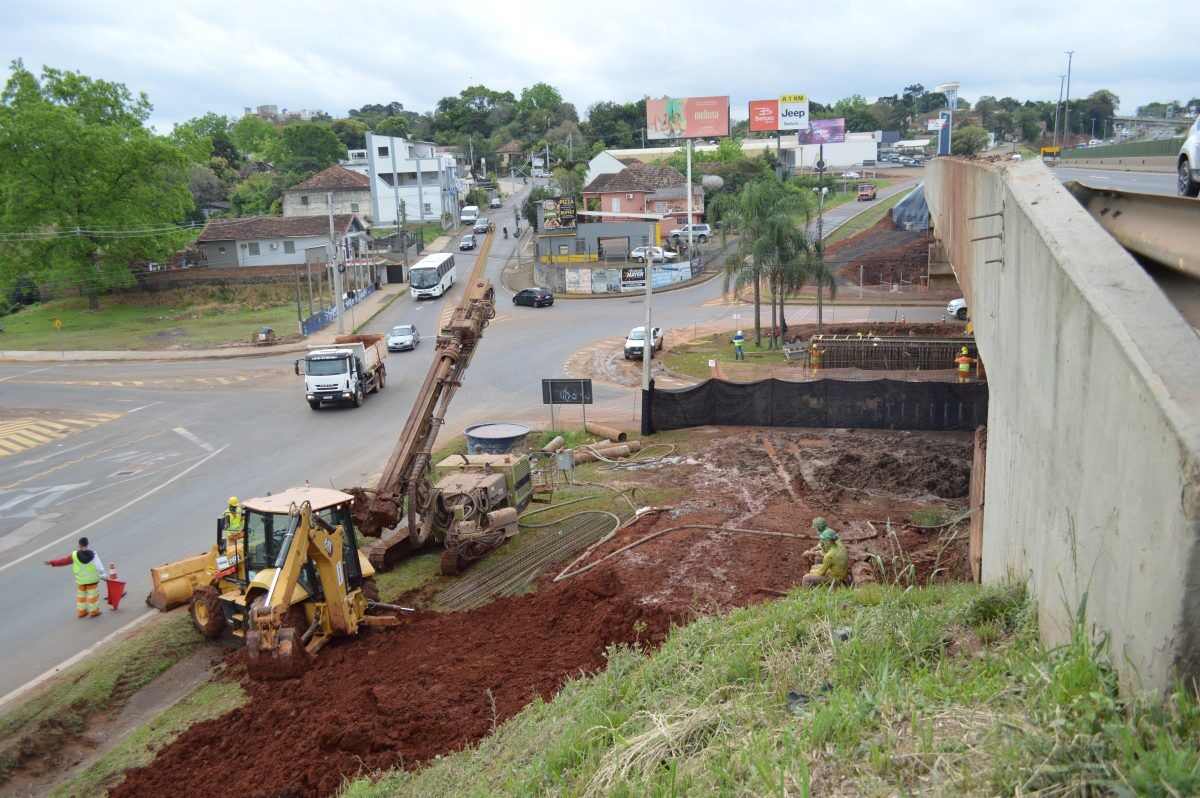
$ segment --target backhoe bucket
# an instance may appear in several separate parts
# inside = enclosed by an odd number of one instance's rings
[[[276,645],[273,649],[263,648],[261,633],[256,630],[249,630],[246,635],[247,651],[247,672],[253,679],[265,681],[297,678],[303,675],[310,665],[311,657],[301,639],[301,634],[291,627],[284,627],[278,631]]]
[[[215,561],[211,554],[203,554],[151,569],[152,590],[145,600],[147,604],[163,612],[188,603],[196,587],[201,584],[207,584],[210,580],[209,572]]]

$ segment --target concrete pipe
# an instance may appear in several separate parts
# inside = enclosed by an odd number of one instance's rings
[[[600,459],[598,455],[590,450],[580,448],[573,451],[573,461],[575,465],[596,461]],[[599,454],[608,459],[615,459],[627,457],[631,454],[628,446],[622,445],[605,449],[599,451]]]
[[[591,434],[604,436],[614,441],[623,442],[627,439],[627,434],[612,427],[589,422],[585,426],[585,430]]]
[[[565,440],[563,436],[557,436],[547,443],[541,450],[545,452],[557,452],[565,445]]]

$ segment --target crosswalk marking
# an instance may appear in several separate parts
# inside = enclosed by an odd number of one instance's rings
[[[59,418],[54,420],[25,417],[13,419],[0,424],[0,457],[10,456],[46,444],[51,443],[86,429],[93,428],[119,417],[119,413],[96,413],[88,413],[81,418]]]

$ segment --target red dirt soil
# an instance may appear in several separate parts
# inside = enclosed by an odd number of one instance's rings
[[[853,236],[830,245],[825,252],[827,265],[846,283],[859,284],[859,266],[863,266],[862,277],[865,285],[894,284],[903,281],[913,282],[926,273],[928,262],[928,246],[932,239],[925,233],[896,230],[890,209],[888,214],[873,226]]]
[[[321,651],[304,679],[280,682],[244,682],[251,701],[225,716],[193,726],[146,767],[127,772],[125,781],[110,791],[112,798],[159,798],[165,791],[178,798],[242,795],[251,798],[311,798],[336,794],[346,779],[398,767],[409,768],[477,741],[537,697],[551,698],[567,679],[604,668],[606,646],[616,643],[660,644],[672,625],[708,613],[768,600],[797,584],[812,562],[803,552],[815,543],[809,521],[822,514],[842,535],[857,560],[873,549],[887,562],[912,562],[918,580],[964,578],[966,557],[960,546],[945,552],[939,536],[900,525],[888,536],[882,518],[905,519],[913,510],[928,507],[934,493],[957,495],[971,456],[970,435],[865,431],[701,428],[693,431],[695,455],[628,474],[635,484],[687,485],[691,493],[674,508],[646,515],[594,553],[588,563],[654,531],[691,523],[735,526],[800,534],[802,539],[695,530],[672,532],[558,584],[547,573],[532,594],[499,600],[470,612],[442,614],[424,610],[404,616],[398,628],[376,629]],[[873,480],[856,477],[872,467],[886,471]],[[869,464],[886,453],[892,461]]]

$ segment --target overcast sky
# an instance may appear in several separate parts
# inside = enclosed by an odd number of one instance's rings
[[[691,0],[684,2],[527,3],[520,0],[490,3],[340,3],[307,1],[182,4],[171,0],[123,0],[119,4],[57,0],[18,3],[4,0],[0,44],[6,62],[19,57],[36,72],[45,64],[123,83],[150,96],[158,130],[209,111],[240,117],[244,107],[271,104],[290,109],[320,109],[336,117],[361,104],[398,100],[409,110],[430,111],[438,99],[475,83],[513,92],[538,81],[550,82],[584,115],[591,102],[657,96],[730,95],[734,118],[746,118],[746,101],[804,92],[824,103],[858,92],[869,99],[901,92],[905,85],[960,81],[960,96],[973,101],[983,94],[1057,100],[1060,74],[1066,74],[1068,48],[1075,50],[1070,95],[1079,97],[1104,87],[1119,94],[1123,113],[1149,101],[1200,97],[1200,49],[1195,38],[1199,15],[1197,0],[1102,0],[1057,2],[1022,0],[985,4],[976,0],[843,0],[803,3]]]

